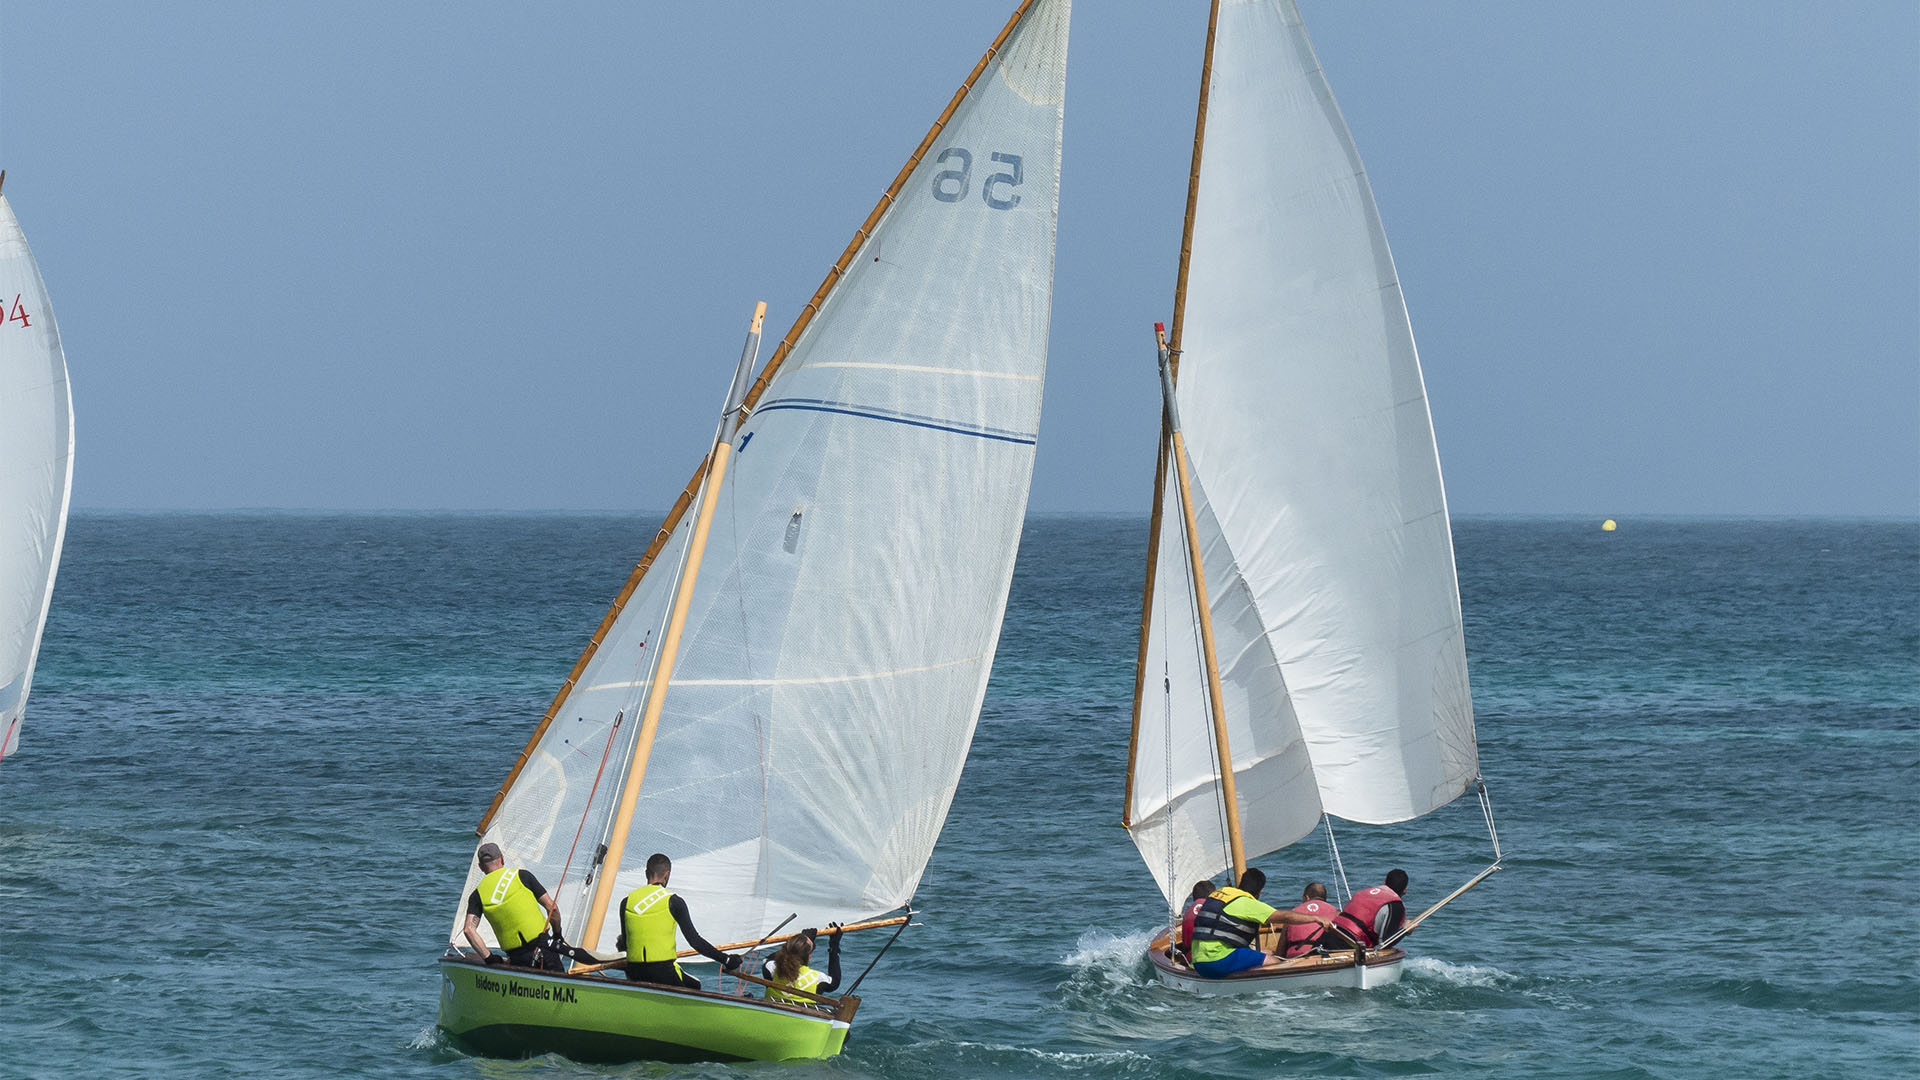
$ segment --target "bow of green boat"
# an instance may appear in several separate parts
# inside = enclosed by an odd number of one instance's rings
[[[483,963],[462,955],[440,959],[441,980],[438,1025],[456,1045],[473,1053],[499,1057],[527,1057],[553,1053],[586,1063],[654,1060],[671,1062],[818,1059],[840,1053],[859,999],[843,997],[835,1010],[770,1002],[760,998],[639,983],[599,974],[576,975]]]

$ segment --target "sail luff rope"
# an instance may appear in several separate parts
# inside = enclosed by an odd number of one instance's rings
[[[855,234],[764,367],[741,403],[741,415],[748,415],[814,316],[819,312],[859,250],[891,206],[920,161],[1036,0],[1023,0],[956,92]],[[713,457],[710,452],[701,462],[654,539],[631,574],[507,774],[475,831],[483,834],[554,719],[609,630],[671,536],[704,479]]]

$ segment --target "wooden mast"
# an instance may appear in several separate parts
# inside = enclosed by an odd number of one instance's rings
[[[1171,351],[1156,327],[1160,350],[1165,423],[1170,427],[1173,461],[1184,524],[1207,682],[1213,734],[1233,872],[1233,884],[1237,885],[1246,869],[1246,864],[1228,734],[1203,562],[1181,428],[1172,379]]]
[[[1132,794],[1141,711],[1146,680],[1146,664],[1164,498],[1165,464],[1171,437],[1163,409],[1154,487],[1138,647],[1122,819],[1122,827],[1131,827]],[[1212,0],[1208,22],[1190,168],[1189,182],[1177,272],[1171,335],[1165,345],[1169,353],[1170,374],[1177,384],[1192,240],[1210,88],[1211,68],[1219,9],[1218,0]]]
[[[749,413],[798,341],[922,159],[1035,0],[1023,0],[958,89],[878,201],[771,356],[743,400],[742,409]],[[701,462],[675,502],[666,519],[614,601],[507,774],[474,832],[483,836],[507,794],[625,606],[673,534],[701,486],[711,463],[711,456]]]
[[[671,611],[657,652],[641,721],[611,823],[580,944],[589,951],[596,947],[630,829],[632,817],[676,661],[678,648],[698,578],[720,486],[724,481],[732,447],[732,439],[744,414],[744,374],[758,351],[766,304],[759,302],[753,316],[739,374],[730,390],[719,433],[709,459],[710,463],[680,579],[676,584]]]

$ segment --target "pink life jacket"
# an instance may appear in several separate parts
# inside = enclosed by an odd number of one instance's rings
[[[1291,957],[1306,955],[1320,940],[1325,931],[1319,924],[1286,924],[1285,929],[1285,942],[1284,956]],[[1329,902],[1318,900],[1310,900],[1297,905],[1293,910],[1300,913],[1334,918],[1338,914]]]
[[[1384,885],[1379,885],[1355,894],[1335,920],[1336,925],[1356,941],[1370,948],[1376,946],[1379,940],[1376,931],[1376,915],[1388,905],[1401,902],[1402,898],[1393,890]]]
[[[1181,936],[1177,944],[1190,951],[1193,938],[1195,920],[1203,899],[1191,899],[1188,904],[1183,915]]]

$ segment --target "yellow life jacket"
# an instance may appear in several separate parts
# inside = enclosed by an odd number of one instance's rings
[[[677,954],[677,925],[669,909],[673,894],[663,885],[650,883],[630,893],[621,905],[621,921],[626,943],[626,956],[629,961],[640,962],[674,961]]]
[[[503,867],[483,876],[477,887],[483,913],[503,950],[517,949],[541,936],[547,925],[547,913],[533,892],[519,881],[519,870]]]
[[[814,992],[816,987],[825,981],[826,975],[808,966],[803,965],[800,970],[792,980],[785,980],[774,974],[771,979],[777,986],[768,988],[766,1000],[806,1005],[819,1004],[809,999],[782,992],[778,987],[789,987],[805,992]]]

